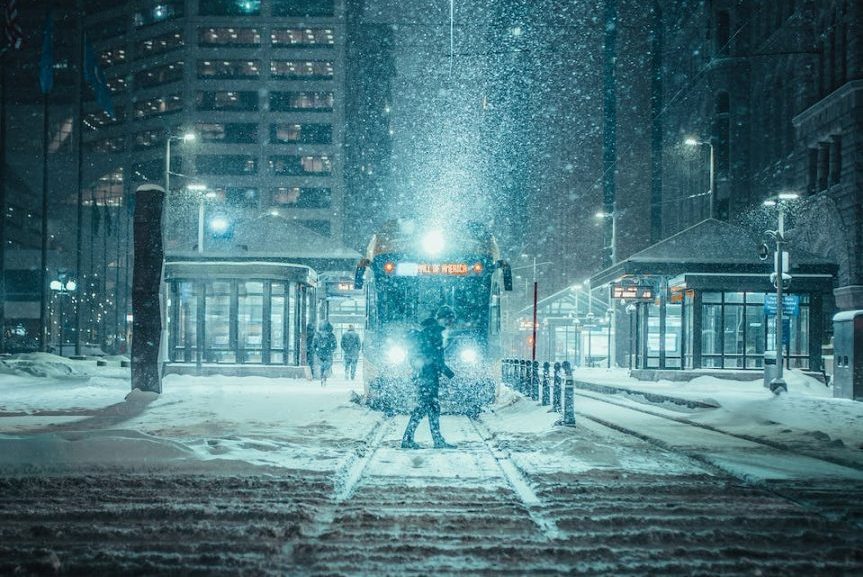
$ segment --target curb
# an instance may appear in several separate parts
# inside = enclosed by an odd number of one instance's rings
[[[652,403],[661,403],[668,402],[694,409],[713,409],[718,408],[718,405],[696,400],[684,399],[661,394],[631,389],[623,387],[598,384],[579,380],[575,381],[576,388],[584,389],[607,394],[621,394],[640,397]]]

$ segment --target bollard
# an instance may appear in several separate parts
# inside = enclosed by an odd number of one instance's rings
[[[528,368],[526,360],[519,360],[519,377],[517,390],[524,395],[526,388],[526,380],[528,377]]]
[[[532,368],[530,384],[530,393],[531,399],[535,401],[539,401],[540,397],[539,390],[540,384],[539,365],[538,361],[532,361]]]
[[[562,384],[561,371],[561,366],[560,362],[555,362],[553,368],[553,382],[552,405],[552,409],[557,412],[561,412],[561,388]]]
[[[547,361],[543,363],[542,387],[541,398],[541,404],[544,406],[548,406],[550,402],[550,363]]]
[[[571,367],[568,361],[565,361],[562,366],[565,374],[565,381],[563,395],[563,419],[557,423],[567,426],[575,426],[574,395],[574,384]]]

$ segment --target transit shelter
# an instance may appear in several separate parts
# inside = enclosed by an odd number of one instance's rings
[[[773,259],[759,260],[756,240],[745,229],[716,219],[708,219],[645,249],[591,277],[591,286],[598,287],[604,285],[614,304],[617,364],[635,369],[762,369],[765,351],[776,351],[775,327],[776,295],[770,276],[773,271]],[[821,348],[832,307],[833,280],[838,268],[834,263],[796,249],[790,248],[790,283],[783,298],[784,334],[783,352],[786,366],[818,372],[822,370]]]
[[[204,260],[169,258],[165,262],[166,309],[165,321],[167,348],[165,359],[165,373],[285,376],[304,376],[306,372],[307,324],[314,321],[317,273],[309,266],[254,259],[239,259],[221,260],[210,255]]]

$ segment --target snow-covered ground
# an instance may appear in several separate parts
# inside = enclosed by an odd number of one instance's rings
[[[254,377],[195,377],[170,375],[164,378],[162,395],[131,391],[129,369],[120,367],[120,358],[108,359],[107,366],[97,366],[96,360],[71,360],[44,353],[14,356],[0,361],[0,472],[79,469],[95,466],[151,469],[178,465],[212,471],[262,467],[331,471],[346,468],[383,420],[381,415],[351,401],[353,394],[362,392],[361,375],[354,381],[345,380],[338,365],[326,389],[316,381]],[[788,374],[789,393],[776,397],[757,382],[737,382],[702,376],[690,382],[639,382],[620,370],[587,369],[576,372],[577,379],[710,402],[718,408],[693,412],[686,418],[736,433],[782,441],[806,441],[808,449],[860,453],[863,448],[863,403],[833,398],[830,388],[795,371]],[[588,450],[583,438],[553,424],[560,417],[504,388],[496,406],[483,416],[483,425],[504,444],[529,437],[535,452],[522,465],[544,469],[565,464],[570,468],[597,464],[559,458]],[[422,455],[423,466],[418,468],[415,456],[402,458],[392,452],[392,471],[415,477],[419,469],[467,472],[452,455],[438,461],[430,451]],[[443,430],[454,443],[468,443],[476,433],[457,424],[456,417],[444,417]],[[390,424],[383,446],[396,448],[404,417]],[[422,424],[417,439],[429,445],[428,428]],[[602,449],[592,444],[589,451],[602,463]]]

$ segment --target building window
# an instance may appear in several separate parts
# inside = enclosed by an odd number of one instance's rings
[[[243,175],[256,174],[258,170],[256,157],[249,155],[198,155],[196,158],[196,168],[198,173],[202,174],[225,175]]]
[[[332,92],[274,92],[270,94],[270,111],[332,111],[334,98]]]
[[[242,16],[259,15],[261,10],[261,0],[207,0],[199,2],[199,14],[207,16]]]
[[[332,141],[332,126],[328,124],[304,124],[282,123],[273,123],[271,126],[270,142],[276,144],[330,144]]]
[[[164,1],[153,6],[147,7],[146,9],[136,12],[133,17],[135,27],[138,28],[159,23],[184,16],[185,1],[181,0],[175,0],[173,1]]]
[[[126,79],[123,77],[115,77],[107,80],[106,83],[109,89],[112,94],[117,94],[121,93],[125,91],[127,87]]]
[[[222,46],[251,47],[260,46],[261,42],[259,29],[253,28],[211,27],[198,29],[198,44],[203,47],[218,47]]]
[[[184,63],[180,61],[166,65],[143,70],[134,74],[135,88],[149,88],[183,80],[184,68]]]
[[[86,38],[92,42],[95,42],[125,35],[127,31],[126,17],[120,16],[111,19],[102,21],[85,31]]]
[[[727,177],[729,172],[730,164],[730,98],[728,92],[722,91],[716,95],[715,109],[716,113],[715,124],[714,144],[716,148],[716,168],[718,176]]]
[[[136,102],[134,106],[134,120],[140,120],[157,116],[181,111],[183,107],[182,95],[176,94],[164,97],[158,97],[142,101]]]
[[[181,32],[170,32],[161,35],[139,41],[136,46],[136,57],[140,58],[149,57],[169,52],[184,47],[184,40]]]
[[[115,105],[114,116],[112,117],[108,115],[104,110],[99,110],[84,115],[84,125],[93,129],[101,127],[113,125],[121,123],[125,120],[125,110],[120,106]]]
[[[271,61],[271,74],[273,78],[284,79],[326,80],[334,78],[334,66],[332,61],[320,61],[293,60],[289,61]]]
[[[842,140],[840,135],[832,136],[830,156],[830,174],[829,179],[831,186],[841,183],[842,159]]]
[[[286,176],[313,175],[320,176],[329,176],[332,172],[332,162],[329,156],[325,155],[308,155],[304,156],[286,155],[278,155],[269,157],[270,172],[275,175]]]
[[[217,194],[221,194],[227,206],[239,208],[258,208],[260,205],[260,198],[258,188],[242,187],[226,187],[222,190],[216,189]]]
[[[257,79],[260,75],[260,61],[256,60],[199,60],[197,64],[197,75],[199,79],[215,78],[216,79]]]
[[[272,194],[272,202],[273,206],[289,208],[330,208],[332,200],[332,192],[330,188],[298,187],[277,187]]]
[[[87,144],[86,148],[89,152],[98,153],[119,153],[125,151],[125,137],[113,137],[111,138],[106,138],[94,141]]]
[[[274,47],[296,47],[313,48],[318,47],[325,48],[332,47],[335,42],[335,37],[333,29],[329,28],[288,28],[284,29],[274,29],[271,33],[271,42]]]
[[[326,17],[334,15],[334,5],[333,0],[273,0],[272,5],[272,15],[276,17]]]
[[[203,142],[222,143],[229,143],[246,144],[258,142],[258,125],[255,123],[198,123],[195,130]]]
[[[715,53],[719,56],[727,56],[729,52],[730,32],[730,16],[728,11],[722,10],[716,13]]]
[[[126,52],[124,48],[118,47],[116,48],[110,48],[101,52],[99,56],[101,65],[106,68],[117,65],[122,64],[126,62]]]
[[[196,99],[196,104],[197,110],[206,111],[254,111],[258,110],[258,93],[254,91],[198,91]]]

